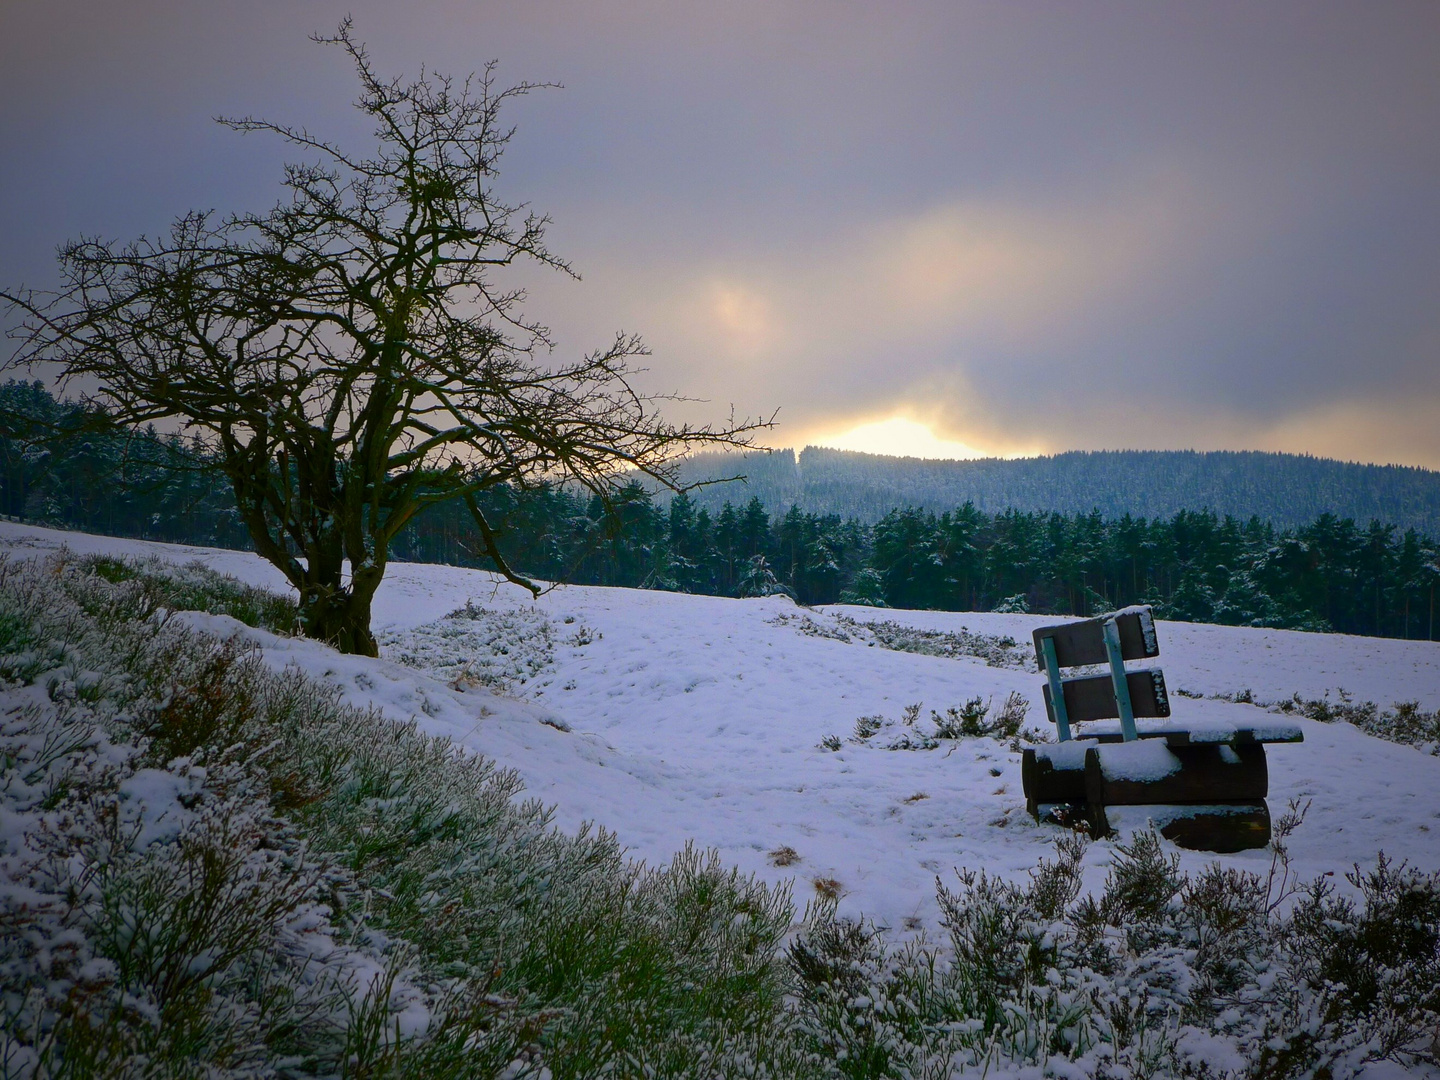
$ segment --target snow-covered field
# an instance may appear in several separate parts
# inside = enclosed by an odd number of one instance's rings
[[[186,616],[210,628],[252,636],[277,666],[293,664],[342,685],[349,699],[419,723],[520,772],[530,796],[554,805],[562,828],[590,820],[614,831],[637,858],[666,861],[690,839],[717,849],[727,861],[770,880],[793,879],[801,903],[818,882],[841,890],[842,908],[898,929],[936,924],[934,880],[960,866],[1017,876],[1048,854],[1057,829],[1035,824],[1025,813],[1017,754],[995,739],[969,739],[927,750],[885,750],[903,731],[904,707],[919,702],[921,732],[929,715],[979,696],[1000,704],[1013,690],[1030,698],[1029,727],[1045,725],[1036,671],[887,650],[851,631],[848,642],[812,632],[848,633],[839,618],[888,620],[920,628],[1008,635],[1025,644],[1039,616],[831,608],[809,613],[783,598],[737,600],[591,587],[558,587],[532,603],[528,594],[481,572],[421,564],[392,564],[374,609],[382,659],[345,658],[314,642],[273,637],[212,616]],[[1430,871],[1440,866],[1440,758],[1366,736],[1348,725],[1300,721],[1306,742],[1270,748],[1270,806],[1278,814],[1292,797],[1313,803],[1290,848],[1304,877],[1372,861],[1378,849]],[[1171,689],[1203,696],[1172,698],[1176,720],[1219,721],[1259,718],[1255,707],[1207,698],[1249,689],[1259,702],[1345,690],[1361,700],[1440,707],[1440,644],[1160,622],[1161,664]],[[203,562],[252,584],[284,589],[279,573],[251,554],[120,540],[0,522],[0,550],[17,557],[59,549]],[[1183,853],[1187,867],[1212,859],[1264,871],[1271,857],[1264,851],[1225,856]],[[864,744],[850,740],[858,717],[879,715],[893,722]],[[1086,855],[1095,886],[1104,878],[1109,844],[1100,841]],[[771,853],[791,848],[797,860],[777,867]],[[844,741],[837,752],[821,745],[832,734]]]

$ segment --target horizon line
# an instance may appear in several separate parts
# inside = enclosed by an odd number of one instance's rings
[[[899,461],[960,465],[981,462],[1009,462],[1050,460],[1069,455],[1132,454],[1254,455],[1305,459],[1366,468],[1401,469],[1440,475],[1440,470],[1421,465],[1336,458],[1307,451],[1301,452],[1251,449],[1143,448],[1078,448],[1047,453],[1008,456],[988,455],[967,458],[927,457],[846,449],[808,442],[798,450],[793,446],[730,448],[697,451],[684,457],[690,459],[706,456],[720,456],[789,453],[797,457],[808,450],[823,450],[831,453]]]

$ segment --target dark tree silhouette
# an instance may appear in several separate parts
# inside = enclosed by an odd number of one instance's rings
[[[669,424],[632,384],[631,360],[647,352],[638,338],[626,335],[575,362],[548,364],[549,332],[522,312],[523,290],[496,281],[500,269],[526,259],[568,274],[571,270],[543,244],[547,219],[501,200],[491,185],[512,130],[500,125],[501,106],[537,87],[527,83],[497,91],[491,67],[463,82],[427,74],[412,82],[379,78],[346,21],[327,42],[346,51],[362,83],[357,105],[376,124],[374,156],[356,156],[301,129],[249,118],[221,121],[237,131],[276,133],[312,159],[285,168],[283,201],[261,214],[188,213],[165,236],[124,245],[85,238],[62,247],[60,291],[0,293],[25,320],[11,366],[57,363],[67,379],[100,387],[93,400],[126,425],[173,420],[208,447],[230,486],[255,550],[279,568],[298,591],[304,629],[346,651],[375,654],[369,614],[393,538],[427,506],[455,499],[467,505],[485,552],[508,578],[534,588],[506,564],[477,496],[498,486],[570,481],[607,495],[621,471],[635,470],[674,487],[674,459],[699,445],[746,446],[759,421],[699,427]]]

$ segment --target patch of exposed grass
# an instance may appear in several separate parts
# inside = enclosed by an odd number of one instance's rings
[[[1034,653],[1031,647],[1019,644],[1010,636],[982,634],[963,628],[957,631],[943,631],[919,629],[891,621],[854,620],[847,616],[835,616],[836,621],[850,633],[866,638],[887,649],[950,658],[966,657],[983,660],[988,666],[1024,670],[1034,666]]]
[[[1290,698],[1277,701],[1260,701],[1249,688],[1235,692],[1212,695],[1215,699],[1252,705],[1286,715],[1298,715],[1324,723],[1348,723],[1375,737],[1420,749],[1433,755],[1440,755],[1440,709],[1428,711],[1421,707],[1419,701],[1398,702],[1385,709],[1373,701],[1358,701],[1344,689],[1336,690],[1333,698],[1328,692],[1320,698],[1306,698],[1297,692]]]
[[[298,607],[295,601],[266,590],[247,585],[235,578],[218,572],[198,561],[183,565],[167,563],[157,558],[137,559],[92,554],[76,560],[80,569],[113,584],[131,582],[138,585],[146,603],[157,609],[198,610],[230,616],[247,625],[281,634],[294,634],[300,631]]]
[[[858,620],[845,615],[825,615],[820,619],[803,614],[782,614],[769,621],[774,625],[790,626],[804,635],[853,644],[877,645],[888,649],[947,658],[965,657],[982,660],[989,666],[1024,670],[1034,666],[1033,648],[1018,643],[1009,636],[978,633],[962,627],[959,631],[924,630],[885,620]]]
[[[526,608],[490,609],[469,602],[432,623],[410,629],[379,634],[377,639],[383,654],[446,679],[455,690],[480,686],[502,692],[516,692],[551,667],[554,655],[554,632],[549,619],[540,612]],[[593,641],[590,630],[582,625],[566,643],[578,648]]]

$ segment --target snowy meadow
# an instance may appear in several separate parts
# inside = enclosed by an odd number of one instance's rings
[[[1020,791],[1019,740],[1049,737],[1028,635],[1045,616],[799,607],[784,597],[738,600],[590,587],[557,587],[537,599],[481,571],[396,563],[376,599],[379,660],[348,656],[283,632],[284,609],[241,585],[284,592],[274,570],[247,553],[159,545],[0,524],[6,558],[4,916],[9,920],[2,1075],[102,1074],[117,1061],[207,1062],[229,1073],[500,1075],[1126,1075],[1262,1076],[1422,1074],[1436,1063],[1440,840],[1440,644],[1161,622],[1160,655],[1178,719],[1242,722],[1283,707],[1304,727],[1305,742],[1272,748],[1270,799],[1284,847],[1222,856],[1179,850],[1143,831],[1096,843],[1031,820]],[[286,893],[245,931],[269,959],[206,945],[173,971],[155,957],[190,947],[165,919],[143,924],[156,852],[180,879],[188,845],[234,856],[236,882],[288,881]],[[249,704],[204,703],[207,670]],[[257,1014],[257,986],[310,1021]],[[188,1007],[177,1014],[164,991],[183,983]],[[195,901],[177,894],[154,903],[184,913]],[[76,1026],[78,1002],[106,1024]],[[164,671],[193,673],[167,689]]]

